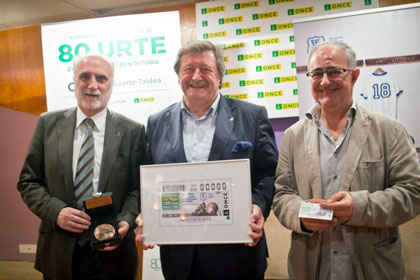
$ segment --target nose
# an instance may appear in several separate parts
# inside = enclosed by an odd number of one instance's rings
[[[192,79],[194,81],[200,81],[201,79],[201,73],[199,68],[196,68],[193,74]]]
[[[322,78],[320,82],[321,85],[327,85],[331,83],[330,79],[327,74],[328,73],[324,72]]]
[[[93,90],[99,89],[98,88],[98,83],[95,77],[93,76],[92,76],[88,83],[88,89]]]

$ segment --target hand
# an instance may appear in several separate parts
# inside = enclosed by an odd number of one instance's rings
[[[337,219],[329,220],[325,220],[306,218],[301,218],[301,221],[305,228],[310,231],[314,232],[319,231],[324,231],[336,225],[337,221]]]
[[[353,212],[354,203],[353,198],[349,192],[348,192],[341,191],[337,193],[332,195],[328,200],[320,204],[321,208],[329,209],[334,211],[333,215],[340,221],[344,223],[348,221],[351,217]]]
[[[251,247],[252,247],[256,246],[261,238],[263,233],[264,219],[262,212],[259,206],[253,203],[252,208],[252,212],[249,225],[252,231],[252,232],[247,235],[254,241],[251,243],[247,243],[244,245]]]
[[[64,207],[60,212],[57,218],[56,222],[59,227],[65,230],[76,233],[80,233],[88,229],[90,225],[90,216],[85,213],[84,212],[74,208],[68,207]]]
[[[150,244],[144,243],[145,239],[145,237],[142,233],[143,222],[142,221],[142,214],[140,213],[136,219],[137,226],[136,241],[136,242],[141,243],[144,250],[152,249],[154,248],[154,244]]]
[[[123,239],[124,239],[129,229],[129,224],[125,221],[120,221],[118,226],[119,226],[118,232],[120,235],[122,240]],[[109,246],[103,247],[105,248],[98,249],[98,251],[111,251],[116,249],[119,245],[117,244],[118,245]]]
[[[329,220],[325,220],[306,218],[301,218],[302,223],[306,229],[307,230],[314,232],[319,231],[324,231],[336,225],[338,219],[334,219],[330,221]],[[315,198],[308,200],[305,202],[321,204],[326,202],[326,200],[322,199]]]

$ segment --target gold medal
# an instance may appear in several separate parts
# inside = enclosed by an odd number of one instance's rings
[[[100,241],[107,240],[113,238],[115,235],[115,228],[110,224],[102,224],[100,225],[99,225],[95,228],[94,233],[95,238]]]

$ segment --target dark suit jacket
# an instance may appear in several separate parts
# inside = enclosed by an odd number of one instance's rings
[[[218,109],[215,131],[208,161],[249,158],[251,165],[252,202],[260,207],[265,217],[269,216],[274,190],[274,178],[278,154],[273,131],[265,108],[247,102],[221,97]],[[267,247],[264,236],[256,247],[247,247],[243,244],[227,245],[171,246],[161,246],[161,260],[163,273],[166,279],[182,280],[187,278],[193,260],[194,250],[208,278],[217,280],[226,279],[232,280],[237,279],[255,279],[262,276],[266,268]],[[147,128],[148,146],[146,156],[146,163],[151,164],[176,163],[187,162],[183,145],[183,137],[181,111],[181,103],[176,103],[160,112],[149,117]],[[252,148],[238,153],[232,153],[232,147],[240,141],[247,141],[252,143]]]
[[[61,111],[45,113],[41,115],[28,149],[23,167],[17,187],[24,201],[30,209],[34,213],[41,219],[37,249],[35,268],[51,279],[72,279],[72,258],[77,235],[59,228],[56,224],[57,217],[62,208],[70,206],[76,209],[76,201],[74,193],[72,164],[74,132],[76,123],[76,108]],[[130,224],[130,230],[123,242],[122,248],[127,248],[131,256],[121,255],[125,252],[118,252],[123,259],[131,257],[137,259],[136,249],[133,230],[139,209],[139,165],[144,160],[145,146],[145,127],[117,113],[107,111],[103,153],[98,188],[99,192],[112,192],[114,208],[117,214],[117,221],[125,220]],[[119,267],[119,263],[114,263],[115,267]]]

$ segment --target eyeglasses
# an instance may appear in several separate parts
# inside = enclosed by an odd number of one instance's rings
[[[324,73],[326,73],[329,79],[336,79],[341,78],[344,73],[349,73],[353,71],[353,69],[349,69],[337,67],[330,67],[324,70],[322,69],[316,69],[310,72],[306,73],[306,76],[311,78],[314,80],[320,80],[324,77]]]

